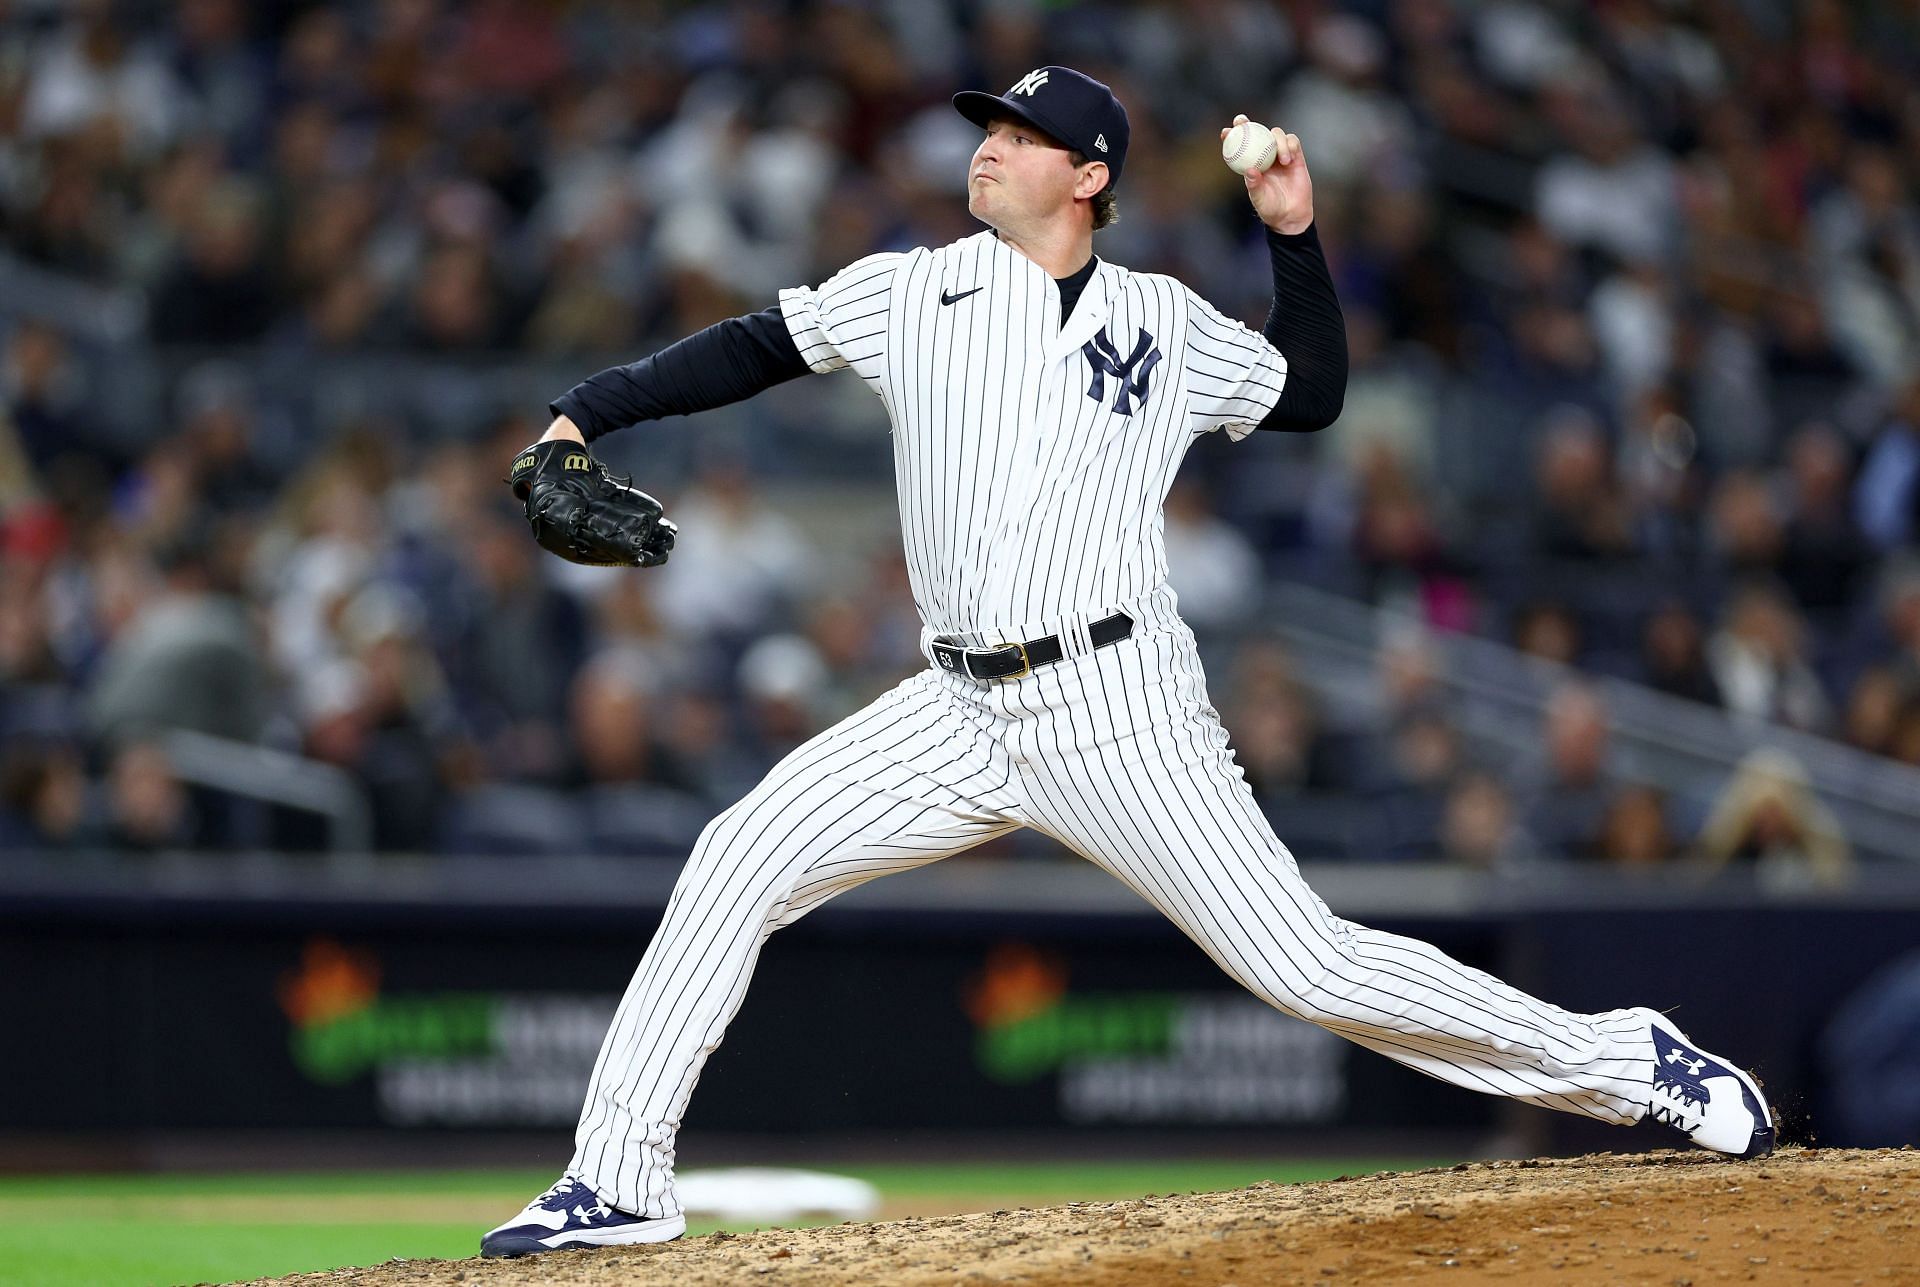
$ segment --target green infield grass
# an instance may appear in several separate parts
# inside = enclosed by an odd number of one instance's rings
[[[553,1180],[552,1173],[509,1170],[248,1175],[0,1177],[0,1283],[8,1287],[118,1287],[227,1282],[391,1260],[474,1256],[480,1232],[504,1219]],[[1234,1188],[1264,1180],[1291,1182],[1443,1164],[1433,1159],[1353,1158],[1328,1160],[1254,1159],[1146,1162],[885,1164],[826,1168],[871,1182],[882,1194],[882,1217]],[[720,1223],[694,1221],[690,1234],[710,1233]]]

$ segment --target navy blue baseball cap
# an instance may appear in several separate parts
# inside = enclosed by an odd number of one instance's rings
[[[1001,97],[980,91],[964,91],[953,96],[953,104],[964,117],[983,128],[996,116],[1009,115],[1025,121],[1092,160],[1104,161],[1109,170],[1109,189],[1118,183],[1131,132],[1125,110],[1108,86],[1068,67],[1048,66],[1027,72]]]

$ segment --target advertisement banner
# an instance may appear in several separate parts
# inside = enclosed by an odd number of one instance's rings
[[[702,1079],[688,1125],[718,1131],[779,1133],[845,1129],[1325,1131],[1350,1127],[1477,1128],[1494,1120],[1495,1102],[1458,1094],[1272,1009],[1238,988],[1189,942],[1160,922],[1023,921],[1006,934],[989,918],[917,933],[911,919],[883,928],[824,918],[784,931],[766,948],[745,1005]],[[14,926],[0,937],[0,964],[40,984],[0,994],[0,1024],[32,1035],[36,1059],[0,1062],[0,1130],[366,1129],[483,1131],[571,1129],[605,1029],[645,942],[643,935],[443,924],[429,930],[288,924],[266,931],[180,921],[162,927]],[[1457,949],[1483,950],[1483,932],[1455,936]],[[108,1012],[112,1025],[71,1018]]]

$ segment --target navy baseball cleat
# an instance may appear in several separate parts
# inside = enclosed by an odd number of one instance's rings
[[[515,1257],[555,1250],[665,1242],[680,1237],[686,1229],[684,1214],[651,1219],[635,1216],[608,1206],[591,1187],[573,1175],[564,1175],[557,1183],[526,1206],[517,1216],[486,1234],[481,1241],[482,1257]]]
[[[1659,1012],[1640,1007],[1635,1012],[1647,1017],[1655,1050],[1655,1068],[1647,1120],[1670,1125],[1686,1134],[1697,1145],[1721,1153],[1748,1159],[1764,1156],[1774,1150],[1775,1130],[1770,1111],[1758,1085],[1749,1074],[1703,1051]]]

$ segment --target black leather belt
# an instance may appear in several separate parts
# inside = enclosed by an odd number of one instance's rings
[[[1059,635],[1050,635],[1024,643],[1014,642],[985,647],[966,647],[938,638],[930,645],[934,660],[942,669],[982,681],[1016,679],[1028,675],[1034,668],[1060,661],[1065,654]],[[1135,621],[1123,611],[1089,624],[1088,634],[1094,648],[1103,647],[1127,638],[1131,633]]]

